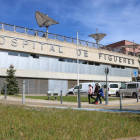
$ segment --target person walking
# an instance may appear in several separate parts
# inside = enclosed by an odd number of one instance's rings
[[[97,103],[95,104],[98,104],[98,99],[100,102],[100,104],[102,104],[101,97],[106,101],[105,97],[104,96],[103,89],[99,86],[98,85],[99,94],[98,92],[97,99]]]
[[[88,95],[89,105],[90,103],[90,98],[94,99],[95,101],[95,98],[93,96],[93,89],[91,85],[89,83]]]

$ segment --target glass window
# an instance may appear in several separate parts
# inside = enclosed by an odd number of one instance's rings
[[[100,63],[95,63],[96,66],[100,66]]]
[[[89,65],[94,65],[94,63],[92,62],[88,62]]]
[[[110,88],[118,88],[118,84],[110,84]]]
[[[106,85],[103,85],[103,88],[106,88]]]
[[[33,54],[29,55],[33,58],[38,58],[39,60],[39,55]]]
[[[120,88],[122,89],[126,89],[126,85],[125,84]]]
[[[121,69],[125,69],[125,67],[123,66],[121,66]]]
[[[111,65],[112,68],[115,68],[115,65]]]
[[[66,59],[67,62],[69,62],[73,63],[73,59]]]
[[[77,87],[76,85],[74,89],[78,89],[78,85]]]
[[[65,58],[59,58],[59,61],[61,61],[65,62]]]
[[[121,67],[117,65],[116,68],[120,68]]]
[[[87,61],[84,61],[80,60],[80,63],[83,64],[87,64]]]
[[[25,53],[20,53],[20,56],[23,57],[29,57],[29,54]]]
[[[82,85],[79,85],[79,89],[82,89]]]
[[[134,88],[136,88],[136,84],[128,84],[127,88],[129,89]],[[138,87],[138,84],[137,85]]]
[[[8,55],[17,56],[18,56],[18,52],[9,51],[8,54]]]
[[[77,60],[73,60],[74,63],[77,63]]]

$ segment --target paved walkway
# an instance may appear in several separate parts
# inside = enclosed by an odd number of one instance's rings
[[[76,108],[78,107],[78,103],[74,102],[63,102],[63,103],[62,105],[60,101],[48,100],[35,99],[25,98],[25,105],[31,106],[35,106],[38,107],[36,106],[43,107],[47,106],[54,107],[65,107]],[[120,102],[119,100],[115,100],[113,101],[109,101],[108,105],[105,105],[105,101],[103,101],[101,105],[99,103],[98,105],[92,104],[88,104],[88,102],[81,102],[81,108],[98,109],[120,109]],[[127,98],[129,99],[122,100],[122,103],[123,109],[133,109],[140,110],[140,104],[139,102],[138,104],[136,99],[129,98],[131,99]],[[0,98],[0,103],[15,104],[22,104],[22,98],[20,97],[15,97],[7,96],[7,98],[5,101],[4,96],[1,95]]]

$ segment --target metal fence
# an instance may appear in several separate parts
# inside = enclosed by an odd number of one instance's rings
[[[4,23],[1,23],[0,21],[0,29],[2,30],[6,30],[15,32],[22,33],[30,35],[42,37],[46,38],[53,39],[61,41],[63,41],[71,43],[77,44],[77,39],[75,38],[68,37],[64,36],[51,33],[47,33],[42,31],[26,28],[17,26]],[[132,53],[134,52],[128,52],[124,50],[118,49],[120,50],[112,48],[108,46],[106,47],[105,45],[99,44],[98,45],[95,43],[83,40],[78,40],[78,42],[80,45],[92,47],[102,49],[108,50],[109,51],[121,53],[134,56],[134,55],[136,56],[140,56],[137,54]]]

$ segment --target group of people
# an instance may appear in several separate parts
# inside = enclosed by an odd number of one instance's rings
[[[98,83],[95,85],[95,89],[93,93],[93,85],[92,87],[89,83],[88,97],[89,103],[90,105],[90,98],[91,98],[95,100],[95,104],[98,104],[98,99],[100,102],[100,104],[102,104],[101,97],[106,101],[105,97],[104,96],[103,90],[98,84]],[[95,99],[93,96],[93,94],[96,94],[97,96]]]

